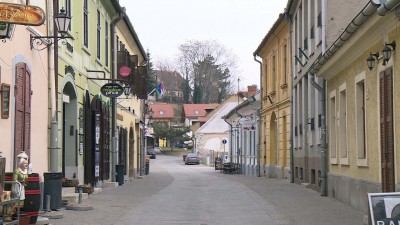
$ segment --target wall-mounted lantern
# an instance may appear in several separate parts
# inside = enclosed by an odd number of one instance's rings
[[[396,42],[394,40],[393,42],[388,44],[385,41],[385,45],[382,51],[383,55],[383,59],[387,62],[390,60],[391,56],[391,52],[395,50],[396,46]]]
[[[378,60],[379,54],[378,52],[374,53],[370,53],[370,55],[366,61],[367,61],[367,65],[370,70],[372,70],[375,65],[375,60]]]
[[[30,41],[31,49],[33,48],[39,51],[44,49],[48,47],[54,43],[54,39],[56,38],[61,39],[71,38],[73,37],[67,35],[68,29],[70,25],[71,20],[71,16],[70,16],[64,12],[66,11],[62,8],[56,17],[54,21],[57,28],[58,34],[59,32],[61,36],[55,36],[57,35],[51,36],[35,36],[31,35],[30,37]],[[38,48],[38,46],[45,44],[46,42],[46,46],[42,48]],[[35,45],[36,42],[36,47]]]

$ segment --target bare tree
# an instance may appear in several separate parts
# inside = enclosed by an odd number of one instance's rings
[[[237,73],[236,56],[229,50],[214,40],[202,41],[191,40],[179,45],[179,53],[176,61],[177,69],[183,76],[191,88],[185,91],[193,90],[192,102],[199,103],[220,102],[223,98],[222,96],[235,92],[234,87],[234,81]]]

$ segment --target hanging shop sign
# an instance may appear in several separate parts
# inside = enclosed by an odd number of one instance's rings
[[[131,73],[131,68],[126,66],[122,66],[119,71],[121,77],[122,76],[124,78],[128,77]]]
[[[43,24],[45,20],[45,15],[44,10],[39,7],[30,5],[13,4],[0,2],[0,22],[16,24],[28,25],[35,26],[39,26]]]
[[[123,87],[119,84],[115,83],[108,83],[104,85],[100,88],[101,94],[102,94],[108,97],[117,97],[121,96],[124,92],[124,91]]]

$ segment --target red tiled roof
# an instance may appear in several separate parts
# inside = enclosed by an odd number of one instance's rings
[[[207,112],[205,111],[208,109],[214,109],[220,105],[218,104],[185,104],[184,103],[183,108],[186,118],[195,118],[202,117],[206,116]]]
[[[153,117],[154,118],[174,118],[174,110],[172,105],[170,104],[152,104],[148,107],[154,112]]]

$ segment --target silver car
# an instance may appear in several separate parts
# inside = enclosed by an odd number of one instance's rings
[[[186,165],[191,164],[200,164],[200,158],[197,154],[193,153],[189,153],[186,157],[185,159],[185,163]]]

